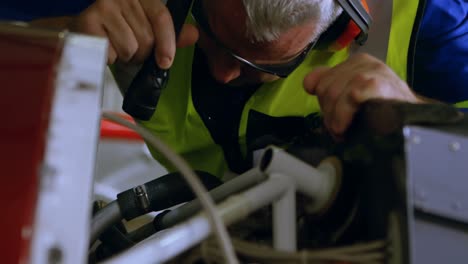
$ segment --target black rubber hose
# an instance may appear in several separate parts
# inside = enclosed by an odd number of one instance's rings
[[[223,200],[233,194],[238,193],[247,189],[254,185],[264,181],[267,177],[264,173],[260,172],[258,168],[254,168],[237,177],[210,191],[210,195],[212,196],[213,200],[217,202]],[[171,227],[183,221],[196,214],[201,208],[199,200],[194,200],[179,207],[173,210],[160,215],[155,218],[153,222],[156,231]]]
[[[117,201],[119,205],[122,217],[127,220],[131,220],[148,212],[159,211],[187,201],[193,200],[195,196],[190,187],[179,173],[171,173],[123,192],[117,195]],[[197,174],[205,187],[209,190],[222,184],[222,182],[216,177],[206,172],[196,171]]]

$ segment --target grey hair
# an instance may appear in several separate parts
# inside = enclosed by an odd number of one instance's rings
[[[335,0],[242,0],[247,14],[246,24],[247,30],[247,37],[256,42],[268,42],[276,40],[280,34],[295,26],[298,26],[307,22],[311,22],[316,23],[316,30],[311,38],[315,38],[327,28],[331,25],[334,20],[341,14],[342,10]]]

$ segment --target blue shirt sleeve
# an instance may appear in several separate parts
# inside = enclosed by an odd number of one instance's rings
[[[426,0],[421,22],[415,44],[413,81],[412,85],[414,90],[422,95],[449,103],[453,103],[468,100],[468,0]]]
[[[0,0],[0,20],[7,20],[28,21],[39,18],[59,16],[74,15],[79,13],[90,5],[95,0]]]

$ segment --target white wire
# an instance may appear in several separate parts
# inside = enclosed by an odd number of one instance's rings
[[[217,238],[223,253],[226,263],[236,264],[238,263],[231,240],[221,219],[216,209],[213,201],[197,176],[187,163],[187,162],[171,149],[163,142],[142,126],[137,125],[114,114],[108,113],[102,113],[103,118],[113,121],[137,132],[153,147],[166,157],[169,162],[176,168],[178,168],[183,177],[188,183],[196,195],[200,200],[201,204],[206,211],[208,219],[214,228],[214,232]]]
[[[385,250],[387,245],[386,241],[380,240],[340,247],[324,249],[306,250],[302,250],[298,252],[287,252],[279,251],[265,245],[234,238],[233,239],[234,247],[239,254],[246,258],[247,262],[274,263],[315,263],[323,261],[340,261],[354,263],[384,263],[386,256]],[[212,241],[208,240],[200,244],[199,248],[192,253],[189,258],[197,259],[197,256],[208,261],[218,259],[221,257],[218,253],[218,249]]]

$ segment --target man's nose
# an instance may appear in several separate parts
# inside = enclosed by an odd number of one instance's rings
[[[221,57],[214,58],[211,67],[211,71],[214,78],[219,82],[225,84],[239,77],[241,73],[241,68],[239,62],[230,57],[224,56],[219,56]]]

